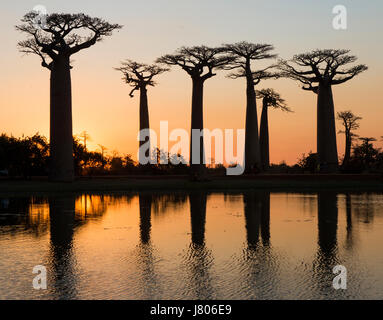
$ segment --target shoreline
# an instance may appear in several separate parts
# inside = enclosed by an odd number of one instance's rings
[[[34,178],[30,180],[16,180],[0,179],[0,195],[7,194],[42,193],[81,192],[89,193],[108,192],[169,191],[193,191],[200,190],[213,192],[255,189],[267,189],[271,191],[311,191],[327,189],[335,189],[339,190],[360,192],[371,191],[383,192],[383,176],[375,174],[354,175],[336,174],[303,174],[299,175],[287,174],[261,174],[263,175],[232,177],[210,177],[209,181],[199,182],[193,182],[189,180],[187,176],[137,176],[81,177],[70,183],[50,182],[45,178]]]

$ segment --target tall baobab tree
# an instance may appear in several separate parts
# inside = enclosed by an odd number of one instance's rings
[[[339,133],[344,133],[345,135],[345,152],[343,161],[342,166],[346,166],[349,162],[351,154],[352,141],[357,135],[353,133],[353,131],[358,129],[360,125],[359,125],[358,121],[362,119],[361,117],[354,115],[351,111],[347,111],[338,112],[337,115],[337,119],[341,121],[344,128],[344,130],[340,130]]]
[[[334,172],[338,170],[338,157],[336,139],[335,121],[333,96],[332,91],[332,86],[344,83],[352,79],[363,71],[367,70],[367,66],[362,64],[347,68],[346,66],[356,61],[358,57],[348,54],[350,50],[343,50],[325,49],[323,50],[317,50],[307,53],[295,55],[291,61],[287,61],[281,60],[279,66],[284,76],[298,81],[303,84],[302,89],[312,91],[317,94],[317,149],[321,171]]]
[[[140,146],[139,161],[140,164],[146,164],[147,160],[150,156],[150,143],[149,128],[150,130],[149,121],[148,101],[147,94],[147,86],[155,86],[156,83],[153,80],[154,77],[170,69],[160,67],[157,65],[149,65],[129,60],[124,61],[126,62],[122,62],[122,67],[115,69],[123,73],[123,80],[132,87],[132,89],[129,96],[133,98],[136,90],[140,91],[140,137],[139,148]],[[145,153],[141,153],[141,148],[143,145],[147,145],[147,149]]]
[[[275,109],[279,109],[287,112],[291,112],[291,109],[286,106],[285,100],[281,98],[280,94],[279,94],[272,89],[263,89],[256,92],[257,97],[262,99],[263,104],[262,109],[260,128],[260,146],[262,165],[262,170],[267,170],[270,164],[269,155],[269,138],[268,115],[268,110],[270,107]]]
[[[47,15],[44,24],[35,24],[36,19],[40,16],[38,12],[29,12],[22,19],[23,24],[16,27],[19,31],[27,34],[29,38],[18,43],[20,51],[27,54],[36,54],[41,58],[42,66],[48,69],[51,75],[50,80],[50,155],[51,159],[50,180],[55,181],[72,181],[74,176],[72,117],[71,68],[70,57],[83,49],[91,47],[106,36],[110,36],[115,29],[122,28],[117,24],[111,24],[99,18],[90,17],[84,14],[53,14]],[[86,32],[91,33],[85,37]]]
[[[161,56],[156,62],[171,66],[179,66],[191,77],[193,86],[192,93],[191,137],[190,156],[190,163],[192,175],[195,179],[202,179],[205,172],[204,145],[204,140],[202,134],[198,135],[199,143],[199,150],[195,147],[198,145],[196,137],[193,133],[197,131],[202,132],[203,128],[203,90],[205,81],[215,76],[214,69],[218,69],[228,64],[232,60],[227,55],[223,54],[222,48],[212,48],[205,46],[196,46],[192,47],[181,47],[175,54]],[[196,148],[193,151],[193,146]]]
[[[273,59],[278,56],[271,53],[274,49],[273,45],[265,44],[256,44],[245,42],[241,42],[233,44],[228,44],[224,45],[225,51],[231,56],[233,60],[225,69],[230,70],[239,70],[229,75],[231,79],[245,78],[247,86],[246,92],[247,98],[245,140],[245,172],[248,173],[262,170],[262,165],[260,147],[259,143],[258,122],[256,98],[255,86],[259,84],[263,79],[277,78],[278,74],[271,71],[272,66],[263,69],[255,70],[252,69],[252,61],[268,59]]]

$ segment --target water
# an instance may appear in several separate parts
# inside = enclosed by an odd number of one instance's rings
[[[58,197],[46,197],[0,198],[0,299],[383,299],[383,195],[370,193],[348,194],[329,191],[317,193],[272,193],[264,191],[247,191],[234,194],[212,193],[150,194],[62,195]],[[37,265],[45,265],[48,272],[48,290],[35,291],[32,286],[32,268]],[[344,265],[347,269],[347,290],[335,290],[331,284],[336,275],[331,272],[335,265]]]

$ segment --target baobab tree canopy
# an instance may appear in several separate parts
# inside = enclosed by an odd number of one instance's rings
[[[236,64],[241,65],[248,60],[260,60],[265,59],[276,58],[278,55],[269,53],[274,50],[274,46],[267,44],[257,44],[251,43],[244,41],[233,44],[224,44],[224,48],[227,52],[232,54],[236,58],[235,61]]]
[[[281,109],[282,111],[291,112],[292,112],[290,108],[286,105],[286,101],[282,98],[281,97],[279,93],[278,93],[274,90],[270,88],[266,88],[268,89],[256,90],[257,97],[263,99],[265,103],[265,106],[270,107],[277,109]]]
[[[222,68],[234,59],[224,54],[223,48],[213,48],[205,46],[195,46],[193,47],[182,47],[174,54],[165,55],[157,59],[157,63],[178,66],[188,73],[192,78],[206,80],[216,75],[213,71],[216,68]]]
[[[342,111],[337,113],[337,116],[338,120],[341,120],[345,130],[340,130],[339,133],[343,133],[350,132],[359,128],[360,127],[359,120],[362,120],[362,117],[357,116],[352,113],[352,111],[348,110],[346,111]]]
[[[228,64],[224,66],[224,70],[232,70],[237,69],[237,71],[229,74],[229,78],[236,79],[242,77],[252,77],[255,85],[259,84],[262,79],[277,78],[279,77],[279,73],[271,70],[276,67],[272,65],[263,69],[255,70],[251,70],[251,60],[275,59],[277,55],[270,52],[274,50],[274,46],[267,44],[256,44],[243,41],[235,44],[225,44],[223,47],[225,52],[231,57],[232,61]]]
[[[351,155],[351,150],[352,142],[354,138],[359,136],[355,134],[354,135],[353,131],[358,129],[359,127],[359,122],[362,118],[353,114],[350,110],[346,110],[348,111],[342,111],[337,113],[337,119],[341,121],[342,121],[342,125],[344,126],[344,130],[340,130],[339,133],[344,133],[345,135],[345,153],[342,166],[346,166],[347,165],[350,159]]]
[[[355,77],[355,76],[368,69],[366,65],[362,64],[347,68],[345,66],[353,63],[357,60],[357,56],[349,55],[350,50],[343,50],[326,49],[322,50],[317,50],[307,53],[296,55],[289,61],[281,60],[279,64],[279,68],[284,76],[292,79],[297,80],[303,84],[302,89],[312,91],[317,93],[320,84],[325,85],[335,85],[343,83]]]
[[[154,86],[157,84],[153,80],[154,77],[169,70],[168,68],[164,68],[154,64],[150,65],[136,62],[131,60],[127,60],[123,62],[120,68],[115,69],[123,73],[123,80],[133,88],[131,92],[129,93],[132,98],[134,91],[138,90],[147,86]]]
[[[83,49],[89,48],[105,36],[110,36],[113,30],[122,28],[117,24],[111,24],[99,18],[94,18],[81,13],[79,14],[60,14],[54,13],[46,16],[46,21],[40,25],[36,24],[36,20],[39,14],[36,12],[30,12],[25,15],[22,20],[23,24],[15,27],[18,30],[26,33],[31,36],[29,39],[19,42],[20,51],[28,54],[32,53],[40,56],[42,60],[42,65],[50,70],[52,62],[59,56],[63,55],[69,57]],[[89,35],[82,35],[83,32],[90,31]]]

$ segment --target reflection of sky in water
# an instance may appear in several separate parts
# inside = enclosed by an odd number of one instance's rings
[[[270,193],[263,191],[248,191],[237,194],[206,194],[198,192],[190,194],[90,195],[65,195],[58,197],[0,198],[0,298],[49,299],[278,299],[310,299],[383,298],[383,259],[381,253],[383,230],[383,194],[338,194],[324,190],[318,194]],[[32,267],[40,264],[48,268],[48,290],[43,293],[32,290]],[[348,268],[348,290],[336,292],[332,287],[332,268],[339,263]]]

